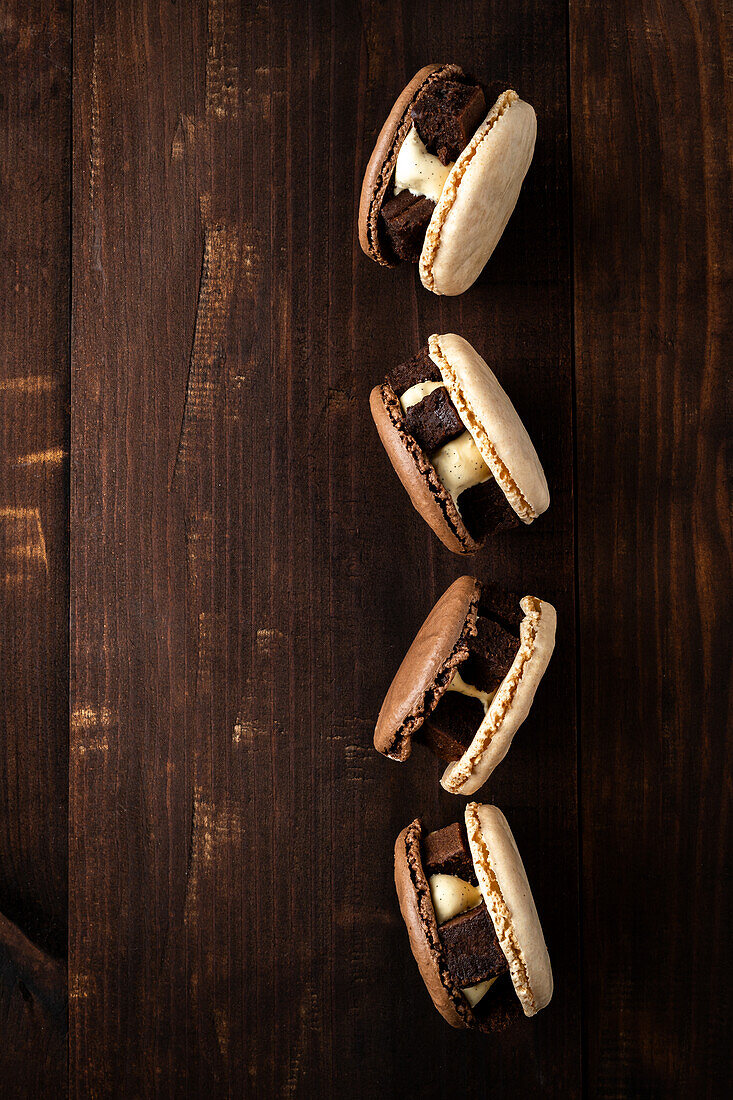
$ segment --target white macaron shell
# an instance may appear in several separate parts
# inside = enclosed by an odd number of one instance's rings
[[[441,779],[441,785],[453,794],[471,795],[480,789],[507,753],[516,732],[528,715],[537,689],[554,650],[557,616],[553,605],[533,597],[524,597],[520,604],[526,616],[520,625],[520,648],[509,671],[499,687],[485,716],[466,752],[457,760],[447,766]]]
[[[543,469],[533,444],[515,408],[493,372],[470,343],[456,333],[430,336],[430,354],[441,372],[452,400],[463,422],[471,433],[479,451],[505,493],[509,502],[523,522],[529,523],[549,507],[549,490]]]
[[[452,168],[430,222],[420,258],[420,274],[424,286],[436,294],[453,296],[463,293],[475,282],[494,250],[516,205],[524,178],[531,163],[537,132],[536,115],[531,105],[519,99],[515,92],[509,91],[502,94]]]
[[[541,926],[523,863],[507,820],[496,806],[471,803],[466,807],[465,818],[470,848],[480,888],[495,927],[500,943],[510,965],[510,974],[525,1014],[529,1017],[547,1006],[552,996],[554,986],[551,966]]]

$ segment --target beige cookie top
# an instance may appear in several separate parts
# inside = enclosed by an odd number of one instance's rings
[[[548,1004],[553,994],[553,975],[543,933],[525,870],[511,830],[505,817],[497,807],[473,802],[466,806],[465,819],[469,844],[479,885],[502,949],[509,965],[511,979],[526,1016],[532,1016]]]
[[[430,356],[440,370],[454,404],[463,422],[473,437],[478,449],[517,515],[527,525],[549,506],[549,491],[543,469],[531,440],[512,403],[488,365],[468,341],[458,335],[450,333],[443,335],[431,335],[429,342]]]
[[[511,90],[503,92],[452,168],[428,227],[419,262],[421,280],[426,289],[440,295],[459,295],[473,284],[492,254],[515,207],[523,181],[532,159],[536,136],[536,116],[532,107]]]
[[[468,748],[460,758],[448,765],[441,779],[441,785],[453,794],[471,795],[481,787],[508,752],[515,734],[529,713],[535,693],[549,662],[555,644],[556,614],[553,605],[527,595],[519,602],[525,616],[520,624],[520,646],[510,669],[498,689],[480,726]]]

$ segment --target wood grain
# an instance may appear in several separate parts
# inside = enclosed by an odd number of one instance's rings
[[[448,1081],[466,1096],[483,1095],[488,1063],[497,1096],[544,1089],[571,1097],[579,1092],[572,475],[567,117],[563,5],[430,4],[399,17],[386,5],[277,5],[107,4],[79,0],[74,26],[74,313],[72,413],[72,714],[70,802],[70,1045],[73,1094],[331,1095],[335,1080],[354,1097],[387,1090],[439,1096]],[[370,738],[381,696],[415,627],[441,589],[465,566],[439,548],[395,484],[368,415],[367,393],[389,364],[438,329],[463,331],[494,362],[531,428],[547,465],[555,497],[551,517],[521,537],[501,539],[475,566],[556,600],[564,627],[552,671],[516,758],[489,792],[506,808],[525,852],[556,965],[559,987],[553,1012],[493,1045],[448,1031],[431,1008],[409,955],[391,880],[391,849],[399,829],[419,811],[436,827],[457,817],[461,802],[438,794],[438,768],[424,758],[401,770],[375,755]],[[354,222],[362,169],[392,98],[428,55],[454,59],[520,86],[543,119],[543,135],[525,195],[487,275],[464,300],[442,302],[417,291],[414,268],[385,275],[359,253]],[[406,1060],[405,1045],[416,1037],[430,1058]]]
[[[65,1094],[66,1065],[63,969],[53,960],[66,954],[68,716],[68,430],[70,10],[66,1],[2,0],[0,7],[0,349],[0,1035],[0,1082],[12,1082],[14,1097]],[[42,969],[53,971],[56,988],[52,1005],[33,980]]]
[[[723,3],[600,5],[572,0],[571,15],[576,312],[578,491],[585,1028],[587,1089],[599,1097],[722,1095],[731,1076],[730,1015],[730,947],[731,890],[725,867],[730,825],[730,753],[724,736],[730,707],[730,540],[725,445],[729,430],[730,290],[730,106],[723,75],[731,54]]]

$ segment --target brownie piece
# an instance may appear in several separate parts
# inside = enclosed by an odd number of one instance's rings
[[[454,80],[445,80],[430,87],[421,94],[412,108],[411,116],[420,138],[429,152],[437,156],[443,166],[454,162],[466,146],[486,114],[486,102],[482,88],[477,85],[464,83]]]
[[[478,541],[496,531],[511,529],[519,524],[519,518],[511,507],[495,479],[490,478],[480,484],[467,488],[459,495],[457,503],[462,519],[471,536]]]
[[[443,949],[443,955],[450,974],[457,985],[462,988],[488,979],[509,970],[508,964],[500,945],[490,916],[483,901],[479,906],[461,914],[439,926],[439,933]]]
[[[469,848],[465,824],[460,821],[433,832],[425,836],[422,847],[422,863],[427,876],[438,873],[454,875],[475,885],[477,884],[473,862]]]
[[[524,616],[520,606],[521,595],[501,588],[496,584],[489,582],[483,582],[478,608],[479,615],[492,619],[499,624],[509,633],[519,639],[521,622]]]
[[[491,619],[479,615],[477,619],[477,634],[468,640],[469,656],[461,667],[461,674],[465,682],[469,683],[483,691],[490,692],[496,690],[508,672],[519,649],[519,639],[505,630],[503,626]]]
[[[470,744],[484,717],[484,709],[479,700],[461,693],[447,691],[429,717],[425,721],[419,732],[420,736],[436,755],[447,763],[459,759]]]
[[[446,388],[442,387],[431,392],[416,404],[408,408],[405,415],[407,429],[423,450],[429,454],[462,433],[465,429]]]
[[[404,190],[383,204],[380,214],[381,224],[386,238],[397,259],[412,262],[419,260],[426,231],[436,205],[432,200],[424,196],[418,196]]]
[[[397,396],[400,397],[409,389],[420,382],[427,381],[441,382],[442,378],[439,369],[430,357],[428,346],[422,348],[411,358],[393,368],[387,375],[387,380]]]

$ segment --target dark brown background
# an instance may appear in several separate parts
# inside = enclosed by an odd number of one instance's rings
[[[725,461],[730,247],[725,4],[714,0],[573,0],[237,3],[229,0],[33,0],[0,0],[0,1094],[13,1097],[428,1096],[720,1096],[730,1072],[729,690],[730,563]],[[370,736],[382,695],[417,625],[448,581],[468,569],[553,599],[559,610],[559,647],[510,758],[481,794],[505,808],[527,865],[554,965],[557,992],[546,1013],[496,1041],[450,1030],[432,1010],[409,953],[390,879],[393,836],[418,812],[431,827],[454,821],[462,803],[439,790],[436,762],[422,754],[402,768],[375,755]],[[515,214],[482,279],[459,300],[430,297],[411,268],[388,272],[368,263],[357,248],[354,217],[363,166],[392,99],[419,66],[447,59],[517,87],[539,114],[538,149]],[[378,445],[365,400],[373,383],[435,330],[465,334],[494,366],[529,427],[547,469],[553,499],[549,514],[465,563],[445,552],[410,508]]]

